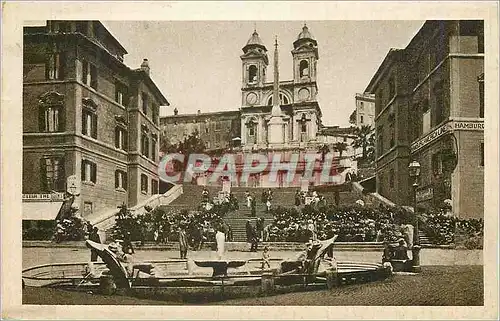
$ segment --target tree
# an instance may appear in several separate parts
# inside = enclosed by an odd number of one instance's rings
[[[171,144],[167,139],[163,138],[160,149],[164,154],[173,153],[181,153],[187,155],[195,153],[203,153],[205,150],[205,145],[204,141],[200,137],[199,133],[196,129],[188,136],[184,138],[184,140],[179,142],[175,144]]]
[[[356,137],[352,144],[352,147],[357,148],[362,148],[362,154],[360,158],[366,161],[370,160],[370,158],[374,156],[374,146],[375,142],[373,129],[368,125],[364,125],[355,129],[355,133]]]
[[[324,144],[320,146],[318,150],[318,153],[320,153],[322,157],[322,161],[326,160],[325,159],[325,155],[329,153],[330,151],[330,149],[327,144]]]
[[[349,117],[349,123],[355,125],[356,125],[357,121],[357,113],[356,108],[351,114]]]
[[[343,142],[336,142],[333,147],[335,151],[339,152],[339,157],[342,158],[342,153],[347,150],[348,144],[347,144]]]

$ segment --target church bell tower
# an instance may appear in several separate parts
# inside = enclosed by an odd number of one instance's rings
[[[317,61],[319,58],[317,41],[315,40],[305,23],[296,40],[293,44],[294,49],[291,51],[293,59],[293,71],[295,88],[294,96],[298,98],[296,102],[316,101],[317,87],[316,81],[317,73]]]
[[[260,38],[256,30],[255,29],[247,43],[242,49],[244,54],[240,56],[242,63],[242,107],[250,107],[256,105],[260,105],[262,100],[262,94],[259,88],[262,88],[266,80],[266,70],[269,63],[267,53],[267,49]]]

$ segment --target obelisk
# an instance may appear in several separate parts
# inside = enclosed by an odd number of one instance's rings
[[[268,140],[269,144],[274,145],[279,145],[284,143],[284,122],[282,118],[282,114],[280,105],[279,90],[279,75],[278,52],[278,44],[277,37],[275,41],[274,62],[274,77],[273,92],[273,96],[272,100],[273,104],[271,112],[271,117],[268,124]]]

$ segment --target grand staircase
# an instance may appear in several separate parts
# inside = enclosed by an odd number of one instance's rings
[[[231,187],[232,194],[237,198],[239,205],[239,209],[227,214],[223,220],[231,226],[233,233],[233,241],[238,242],[246,242],[246,230],[245,226],[249,219],[254,227],[258,217],[264,218],[264,226],[269,224],[274,220],[272,214],[267,212],[265,206],[260,199],[263,192],[268,190],[268,188],[259,188]],[[202,200],[202,194],[203,186],[187,184],[183,186],[183,194],[168,205],[161,205],[161,207],[167,210],[196,210]],[[292,186],[285,188],[276,188],[272,189],[273,193],[272,207],[293,207],[295,202],[295,192],[300,189]],[[339,200],[341,205],[347,205],[352,204],[360,198],[356,193],[347,188],[339,192]],[[251,209],[246,206],[245,192],[248,191],[256,197],[256,217],[251,216]],[[331,190],[319,191],[325,198],[329,204],[335,204],[335,193]],[[216,196],[221,189],[221,186],[207,186],[211,197]]]

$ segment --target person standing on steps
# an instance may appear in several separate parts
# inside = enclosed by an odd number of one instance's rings
[[[260,218],[258,218],[256,223],[257,237],[261,243],[263,240],[264,224],[264,220],[261,216]]]
[[[257,234],[256,227],[255,226],[251,226],[251,247],[250,251],[255,252],[257,252],[258,245],[259,239]]]
[[[179,242],[180,258],[182,259],[186,259],[187,257],[188,243],[186,231],[184,225],[181,225],[179,228]]]
[[[247,239],[247,243],[253,244],[252,243],[252,223],[250,223],[250,220],[247,220],[247,223],[245,224],[245,228]],[[252,249],[252,247],[250,247],[250,252]]]
[[[251,198],[251,215],[252,217],[256,217],[256,201],[254,195],[252,195]]]
[[[247,191],[246,190],[245,195],[246,200],[247,208],[250,208],[251,206],[251,197],[249,192]]]

